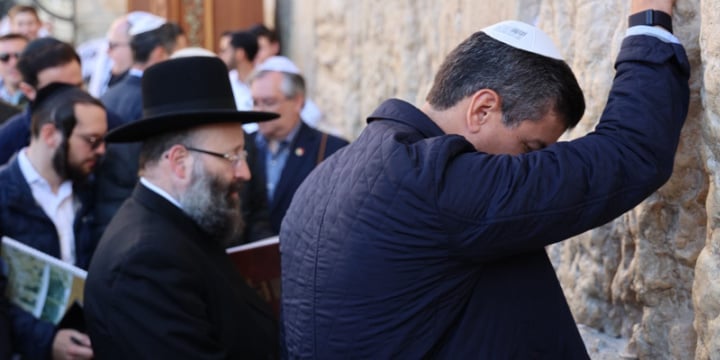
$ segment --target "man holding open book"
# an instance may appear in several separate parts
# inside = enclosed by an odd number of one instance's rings
[[[103,104],[84,91],[72,85],[53,83],[40,89],[32,105],[31,137],[29,146],[21,150],[0,172],[0,236],[8,236],[40,251],[81,268],[87,268],[97,241],[93,236],[91,209],[90,190],[85,181],[104,151],[103,137],[107,130],[107,117]],[[70,357],[89,360],[93,355],[89,339],[85,334],[69,329],[57,330],[54,324],[36,318],[27,311],[13,304],[9,306],[9,314],[13,336],[13,351],[20,354],[24,359],[64,359]]]

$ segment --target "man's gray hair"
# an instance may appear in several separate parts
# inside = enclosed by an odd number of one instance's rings
[[[263,77],[269,73],[274,72],[280,73],[283,77],[280,85],[281,91],[287,99],[294,98],[299,95],[305,97],[306,91],[305,79],[300,75],[291,73],[267,70],[262,70],[264,71],[255,72],[249,77],[248,83],[251,84],[255,80]]]

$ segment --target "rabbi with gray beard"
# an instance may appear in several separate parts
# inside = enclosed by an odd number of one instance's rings
[[[273,358],[277,356],[277,325],[269,308],[241,278],[225,253],[225,243],[243,230],[239,193],[251,176],[246,160],[242,123],[268,120],[278,116],[270,112],[237,112],[224,64],[218,58],[190,57],[166,61],[147,69],[142,80],[144,110],[142,119],[115,129],[105,138],[109,142],[143,142],[140,158],[140,180],[131,196],[121,207],[106,230],[91,262],[85,289],[85,313],[88,330],[97,359],[219,358]]]

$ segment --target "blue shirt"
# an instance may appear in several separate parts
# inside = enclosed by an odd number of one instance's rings
[[[270,147],[270,143],[259,131],[256,135],[255,139],[258,149],[265,155],[266,183],[266,189],[268,200],[272,201],[275,189],[280,179],[281,175],[290,153],[290,149],[297,135],[301,124],[298,122],[296,126],[292,129],[286,138],[280,141],[275,152],[271,151]]]

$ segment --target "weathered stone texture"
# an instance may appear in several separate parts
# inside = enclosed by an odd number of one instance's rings
[[[676,34],[686,47],[693,70],[691,81],[691,107],[676,158],[674,174],[667,184],[636,208],[604,226],[548,248],[571,307],[578,322],[629,342],[622,355],[646,359],[720,359],[720,230],[720,193],[717,189],[720,165],[720,63],[720,1],[683,0],[678,2],[674,16]],[[629,0],[529,0],[481,2],[468,0],[430,1],[371,0],[362,2],[342,0],[307,0],[300,3],[293,2],[286,48],[306,74],[313,98],[326,113],[326,121],[352,140],[365,126],[365,119],[384,98],[398,97],[420,105],[432,81],[432,76],[447,53],[469,34],[497,21],[512,18],[535,22],[553,37],[576,74],[585,92],[587,111],[581,123],[564,137],[571,140],[592,130],[603,109],[614,73],[613,64],[626,28]]]
[[[720,155],[720,146],[718,142],[720,135],[720,41],[717,35],[720,31],[720,3],[716,1],[701,1],[701,6],[694,9],[699,15],[700,32],[699,41],[702,64],[702,84],[701,88],[703,112],[702,117],[702,134],[706,159],[703,168],[709,175],[710,187],[706,207],[708,216],[707,229],[707,243],[697,261],[692,295],[695,312],[694,327],[697,333],[696,359],[720,359],[720,281],[720,217],[720,193],[718,189],[720,178],[718,174]]]
[[[65,41],[78,44],[88,40],[100,37],[104,37],[109,25],[114,18],[124,13],[127,8],[127,0],[109,0],[75,1],[75,9],[73,10],[73,1],[68,1],[56,0],[54,1],[41,1],[45,9],[60,16],[69,17],[73,15],[73,11],[75,11],[75,27],[73,28],[70,23],[53,17],[44,11],[40,11],[42,20],[51,24],[53,36]],[[30,0],[21,2],[24,4],[32,4]]]

